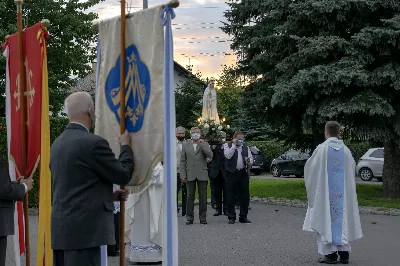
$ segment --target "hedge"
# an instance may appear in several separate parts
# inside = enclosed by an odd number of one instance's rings
[[[282,142],[274,141],[249,141],[247,145],[253,145],[260,149],[262,153],[264,161],[264,170],[268,172],[271,163],[273,159],[277,157],[283,152],[290,150],[290,146],[285,146]],[[68,124],[68,120],[65,118],[50,118],[50,131],[51,143],[60,135]],[[352,152],[355,160],[358,160],[372,145],[368,143],[346,143]],[[0,151],[4,159],[7,160],[7,144],[6,123],[5,118],[0,118],[0,122],[3,126],[3,130],[0,135]],[[37,185],[29,192],[29,207],[33,208],[37,208],[38,204],[38,187]],[[35,184],[39,184],[38,180],[38,171],[35,172],[34,179],[36,179]]]
[[[277,158],[280,154],[287,151],[292,148],[283,144],[283,142],[275,141],[248,141],[247,144],[256,146],[261,152],[263,156],[264,164],[264,171],[269,171],[270,166],[273,159]],[[357,143],[345,142],[345,143],[351,151],[356,162],[368,149],[375,147],[371,143],[367,142]]]
[[[51,143],[63,132],[69,121],[65,118],[50,118],[50,133]],[[6,122],[5,118],[0,118],[0,122],[3,126],[3,129],[0,135],[0,150],[1,154],[6,161],[8,157],[7,144],[7,137]],[[35,185],[29,193],[29,208],[38,208],[38,184],[39,184],[38,180],[38,175],[39,169],[37,169],[35,174],[33,178],[35,181]]]

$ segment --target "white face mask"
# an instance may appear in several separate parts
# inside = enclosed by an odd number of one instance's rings
[[[200,139],[200,134],[198,133],[192,133],[191,136],[192,139],[196,140]]]

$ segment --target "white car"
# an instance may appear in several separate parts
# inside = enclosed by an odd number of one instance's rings
[[[377,180],[382,181],[383,170],[384,160],[384,148],[372,148],[367,151],[360,159],[356,167],[356,174],[358,174],[363,181],[370,181],[374,178],[379,179]]]

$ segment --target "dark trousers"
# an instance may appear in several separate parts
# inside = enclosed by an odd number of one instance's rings
[[[227,195],[225,189],[225,179],[223,178],[222,171],[220,170],[216,178],[212,178],[211,177],[210,182],[214,183],[214,187],[215,203],[217,206],[216,210],[220,213],[224,212],[225,214],[227,211]]]
[[[249,203],[249,176],[245,169],[239,171],[235,171],[235,173],[226,172],[226,180],[225,184],[226,184],[225,190],[227,193],[227,197],[228,207],[227,205],[228,217],[229,219],[236,220],[236,210],[235,212],[236,194],[238,193],[239,200],[240,210],[239,218],[247,218]]]
[[[120,250],[120,244],[119,246],[120,238],[120,212],[116,212],[118,213],[114,214],[114,221],[115,233],[116,245],[111,245],[107,246],[107,250],[109,255],[113,255],[114,254]]]
[[[7,245],[7,236],[0,236],[0,266],[5,266],[6,255]]]
[[[216,186],[216,179],[214,178],[209,178],[210,180],[210,184],[211,200],[211,206],[214,206],[212,205],[217,204],[216,199],[216,190],[215,192]]]
[[[200,181],[197,179],[194,181],[188,181],[187,184],[188,194],[187,198],[188,202],[187,203],[187,207],[186,216],[188,221],[193,221],[194,219],[194,205],[196,188],[196,184],[197,184],[199,200],[199,217],[200,221],[206,221],[207,205],[207,189],[208,181]]]
[[[180,174],[178,172],[177,179],[177,205],[178,207],[178,198],[179,192],[182,188],[182,216],[184,216],[186,215],[187,203],[187,188],[186,183],[182,183],[180,178]],[[176,208],[178,208],[178,213],[179,211],[179,207]]]
[[[78,250],[53,250],[53,266],[76,266],[80,265],[91,266],[101,266],[101,254],[100,247],[95,247],[93,248],[84,249]]]

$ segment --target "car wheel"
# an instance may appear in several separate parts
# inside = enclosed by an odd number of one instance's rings
[[[271,170],[272,176],[275,177],[279,177],[281,176],[281,172],[279,167],[275,165],[271,168]]]
[[[373,172],[368,168],[362,168],[359,173],[360,177],[363,181],[370,181],[374,178],[373,176]]]
[[[261,175],[262,171],[260,170],[255,170],[253,171],[254,175],[259,176],[257,175]]]

